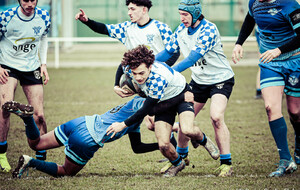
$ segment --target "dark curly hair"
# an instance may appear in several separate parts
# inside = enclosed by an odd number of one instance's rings
[[[149,11],[152,6],[152,4],[151,0],[126,0],[126,6],[127,6],[131,3],[132,3],[138,6],[144,6],[148,8]]]
[[[145,63],[148,69],[154,62],[155,58],[155,57],[152,50],[150,50],[144,45],[139,45],[139,46],[125,53],[124,54],[122,62],[121,61],[122,66],[129,66],[130,69],[134,69],[138,67],[143,63]]]

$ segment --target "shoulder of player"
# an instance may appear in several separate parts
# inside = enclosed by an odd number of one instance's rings
[[[153,19],[152,19],[151,23],[155,24],[159,30],[160,29],[166,28],[170,29],[170,28],[167,24],[157,20]]]
[[[36,15],[40,16],[43,20],[50,20],[50,16],[48,11],[44,9],[37,7],[36,8]]]
[[[17,8],[19,7],[15,7],[11,8],[0,13],[0,23],[1,21],[5,21],[7,22],[13,18],[13,16],[17,14]]]

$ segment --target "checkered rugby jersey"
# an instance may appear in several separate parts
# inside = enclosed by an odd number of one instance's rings
[[[200,54],[201,58],[190,68],[192,72],[192,78],[196,83],[201,84],[213,84],[221,82],[231,78],[235,75],[234,74],[226,57],[223,52],[222,45],[219,32],[216,26],[212,23],[205,19],[203,19],[197,28],[193,29],[193,31],[189,33],[188,31],[189,29],[185,27],[183,23],[179,25],[174,33],[170,42],[166,47],[166,50],[171,53],[176,52],[180,50],[183,54],[187,58],[192,50]]]
[[[263,53],[268,50],[274,49],[283,45],[287,43],[293,39],[296,35],[295,30],[300,28],[300,6],[298,2],[294,0],[273,0],[269,2],[260,2],[257,0],[249,0],[249,13],[254,19],[258,27],[259,31],[260,49],[260,53]],[[284,60],[289,58],[295,53],[300,52],[300,47],[298,49],[282,54],[278,57],[272,60]]]
[[[165,24],[159,21],[152,19],[146,26],[140,27],[137,23],[133,23],[129,21],[117,24],[106,24],[107,29],[110,37],[117,39],[125,45],[128,50],[132,49],[140,45],[145,45],[152,50],[155,55],[163,50],[164,50],[166,44],[170,41],[172,33],[171,29]]]
[[[25,20],[21,18],[18,12],[19,6],[18,7],[12,8],[6,11],[0,13],[0,64],[2,64],[21,71],[32,71],[40,67],[40,62],[38,52],[40,40],[43,35],[47,35],[50,27],[50,22],[51,22],[49,14],[47,11],[36,7],[34,15],[30,20]]]
[[[166,64],[162,62],[159,62],[155,61],[152,65],[150,74],[149,75],[145,83],[141,85],[139,85],[140,89],[144,92],[147,97],[150,97],[155,99],[159,99],[160,101],[164,101],[174,97],[178,95],[185,89],[186,83],[185,77],[181,74],[170,67]],[[124,72],[134,80],[135,80],[130,69],[124,68]]]

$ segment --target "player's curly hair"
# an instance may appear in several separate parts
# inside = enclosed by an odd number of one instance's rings
[[[126,0],[126,6],[127,6],[131,3],[132,3],[138,6],[144,6],[148,8],[149,11],[152,6],[152,4],[151,0]]]
[[[152,50],[150,50],[144,45],[139,45],[139,46],[133,49],[128,51],[129,52],[124,53],[124,56],[122,62],[121,61],[122,66],[129,66],[130,69],[134,69],[138,67],[143,63],[145,63],[148,69],[154,62],[155,58],[155,57]]]

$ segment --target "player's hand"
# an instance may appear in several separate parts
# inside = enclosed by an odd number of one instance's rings
[[[111,137],[112,139],[115,135],[115,134],[121,131],[125,128],[126,128],[126,126],[124,122],[118,123],[120,122],[116,122],[114,123],[110,126],[109,126],[107,130],[106,129],[107,135],[108,135],[112,133]]]
[[[78,19],[82,22],[87,22],[88,20],[88,18],[84,11],[81,9],[80,8],[80,12],[75,15],[75,19],[78,20]]]
[[[232,60],[235,64],[240,61],[241,58],[243,58],[243,49],[241,45],[237,44],[236,44],[233,50],[232,55]]]
[[[192,102],[193,104],[194,100],[194,96],[192,92],[188,91],[184,93],[184,101],[187,102]]]
[[[44,85],[46,85],[50,79],[49,76],[48,71],[47,73],[47,68],[46,64],[42,64],[41,67],[41,71],[40,69],[41,75],[41,77],[44,77]]]
[[[116,86],[114,86],[114,90],[116,94],[118,94],[120,97],[125,98],[123,97],[128,97],[134,95],[134,93],[131,93],[126,90],[121,88],[122,87]]]
[[[0,68],[0,84],[6,84],[8,80],[9,75],[7,71],[1,67]]]
[[[274,58],[278,57],[281,53],[280,49],[278,48],[270,50],[269,50],[261,54],[260,57],[262,63],[268,63],[274,59]]]

